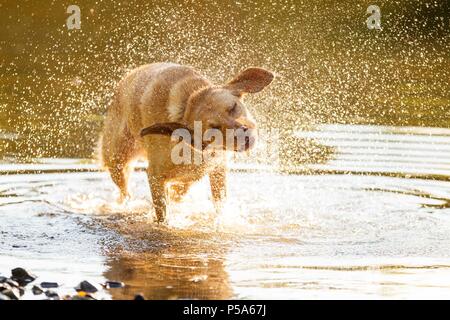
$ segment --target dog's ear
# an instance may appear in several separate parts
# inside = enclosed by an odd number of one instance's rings
[[[180,123],[174,122],[170,122],[166,123],[158,123],[151,126],[145,128],[141,130],[140,135],[142,137],[143,137],[150,134],[157,134],[171,136],[173,132],[177,129],[186,129],[190,132],[192,132],[192,130],[186,126]]]
[[[227,83],[224,87],[225,88],[233,92],[234,95],[239,96],[243,95],[245,93],[255,93],[260,91],[271,83],[275,75],[271,72],[262,68],[253,67],[245,70],[238,74],[234,79]]]

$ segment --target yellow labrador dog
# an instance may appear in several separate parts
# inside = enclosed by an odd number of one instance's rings
[[[214,205],[219,208],[226,195],[226,150],[241,151],[250,149],[255,143],[257,136],[256,123],[241,99],[244,94],[258,92],[271,83],[274,77],[272,73],[261,68],[247,68],[230,81],[222,85],[214,85],[192,67],[169,63],[154,63],[137,68],[126,75],[119,83],[107,111],[101,142],[101,155],[103,164],[108,170],[114,183],[119,187],[122,200],[128,197],[127,183],[132,161],[138,157],[146,157],[149,163],[147,171],[157,222],[165,222],[168,200],[180,200],[194,182],[206,175],[209,177]],[[245,133],[245,139],[237,139],[233,136],[233,143],[218,148],[216,144],[204,143],[206,131],[213,129],[226,136],[230,130],[239,130]],[[174,161],[174,148],[181,143],[189,148],[195,158],[200,154],[202,161]],[[174,140],[173,134],[180,128],[190,134],[196,134],[195,130],[200,131],[200,142]],[[221,140],[213,135],[215,140]]]

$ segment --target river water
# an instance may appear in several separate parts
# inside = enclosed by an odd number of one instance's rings
[[[181,204],[171,205],[167,226],[158,226],[151,222],[153,216],[145,173],[141,169],[134,172],[131,181],[132,199],[121,206],[116,202],[117,190],[106,173],[99,171],[95,163],[73,159],[41,159],[31,163],[2,162],[0,169],[0,274],[9,275],[10,269],[19,266],[26,267],[39,276],[38,281],[56,281],[60,283],[59,293],[70,293],[78,282],[85,279],[95,283],[113,280],[126,282],[126,288],[99,292],[98,297],[108,299],[129,299],[139,292],[151,299],[193,298],[210,299],[240,298],[245,299],[343,299],[425,298],[450,299],[450,130],[445,128],[368,126],[362,125],[322,125],[313,130],[295,132],[298,138],[311,139],[334,150],[333,156],[324,163],[299,165],[282,172],[267,164],[250,165],[234,162],[229,179],[229,197],[222,215],[215,216],[206,180],[196,184]],[[35,299],[28,292],[24,298]]]

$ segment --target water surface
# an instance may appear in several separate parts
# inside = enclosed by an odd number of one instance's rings
[[[132,199],[122,206],[116,203],[117,191],[106,173],[96,171],[96,165],[71,159],[41,160],[33,164],[2,164],[0,186],[0,274],[9,274],[9,269],[18,266],[28,267],[39,276],[38,282],[54,280],[62,283],[61,292],[71,292],[73,286],[85,278],[97,284],[107,279],[124,281],[128,287],[99,293],[101,298],[126,299],[141,291],[149,299],[197,298],[206,299],[242,298],[247,299],[382,298],[450,298],[450,130],[437,128],[324,125],[312,131],[297,131],[296,136],[302,139],[312,139],[334,149],[334,155],[325,163],[298,165],[282,172],[267,164],[251,168],[238,162],[233,165],[229,181],[230,194],[222,216],[215,216],[206,181],[201,181],[195,185],[183,203],[171,206],[166,228],[152,223],[153,216],[145,173],[137,170],[131,180]]]

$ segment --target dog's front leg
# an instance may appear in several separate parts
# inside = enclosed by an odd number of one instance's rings
[[[209,177],[212,195],[213,201],[217,214],[221,214],[222,206],[227,194],[226,173],[226,169],[225,165],[221,165],[216,167],[213,171],[209,173]]]
[[[156,216],[156,222],[161,223],[165,222],[166,218],[167,202],[167,197],[165,184],[165,180],[161,177],[155,176],[148,172],[148,178],[152,196],[153,204],[155,210]]]

